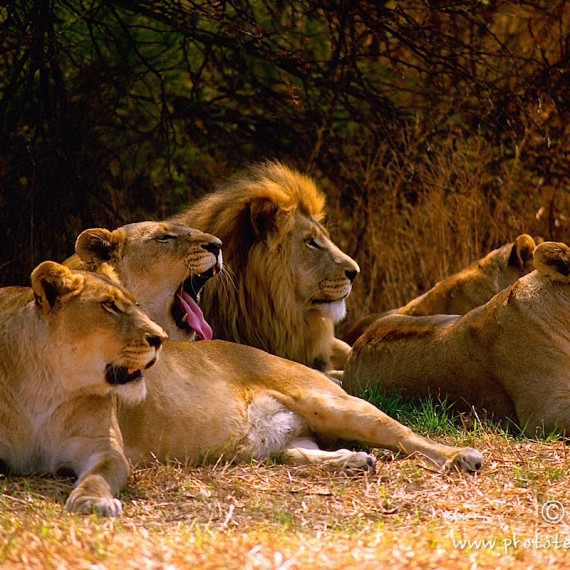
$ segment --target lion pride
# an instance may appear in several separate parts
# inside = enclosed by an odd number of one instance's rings
[[[403,315],[391,315],[378,320],[356,341],[345,367],[343,385],[352,394],[374,386],[389,394],[398,393],[408,397],[443,396],[461,408],[475,407],[498,419],[510,418],[518,423],[529,436],[557,430],[569,432],[570,423],[570,248],[563,243],[545,242],[536,247],[534,254],[535,270],[519,279],[482,306],[473,309],[464,315],[439,315],[414,317]]]
[[[223,457],[228,460],[263,459],[274,454],[282,462],[319,464],[330,470],[351,473],[374,468],[375,458],[367,453],[345,449],[321,450],[318,445],[357,441],[373,447],[384,447],[407,454],[419,454],[429,458],[437,467],[474,471],[480,467],[482,458],[479,452],[470,448],[458,448],[442,445],[417,435],[368,403],[348,395],[340,387],[316,370],[245,345],[218,340],[203,342],[165,342],[158,367],[149,378],[147,399],[136,405],[119,404],[119,418],[127,456],[136,463],[152,457],[161,460],[176,459],[187,464]],[[173,292],[192,279],[193,270],[200,270],[203,279],[213,275],[211,267],[219,267],[216,256],[199,255],[200,264],[196,267],[196,236],[200,244],[200,232],[184,226],[153,222],[142,222],[110,232],[100,228],[85,230],[76,241],[77,253],[96,271],[111,269],[125,282],[137,284],[137,299],[144,308],[150,307],[159,323],[169,326]],[[152,264],[152,271],[141,270],[147,264]],[[172,237],[164,241],[165,232]]]
[[[219,237],[223,243],[225,262],[233,275],[233,282],[211,281],[205,286],[201,301],[202,309],[217,338],[250,345],[320,370],[343,367],[349,346],[334,337],[334,324],[344,318],[346,312],[345,299],[351,292],[353,280],[359,272],[358,264],[334,244],[322,224],[325,216],[325,197],[310,178],[277,162],[267,162],[253,167],[218,190],[206,196],[174,219]]]

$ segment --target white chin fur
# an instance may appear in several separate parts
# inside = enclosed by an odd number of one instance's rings
[[[146,380],[142,378],[135,381],[115,387],[115,392],[120,399],[127,404],[136,405],[145,399],[147,392]]]
[[[341,321],[346,315],[346,308],[345,299],[342,299],[335,302],[320,305],[320,311],[324,317],[330,319],[333,323],[337,323]]]

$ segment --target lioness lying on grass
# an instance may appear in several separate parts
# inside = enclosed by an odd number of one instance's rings
[[[121,513],[121,503],[113,497],[127,482],[129,466],[124,453],[116,415],[115,400],[122,397],[133,404],[145,396],[145,382],[142,372],[154,363],[166,334],[141,311],[130,294],[105,277],[86,272],[72,272],[67,267],[51,262],[43,262],[32,272],[31,287],[7,287],[0,290],[0,464],[5,472],[14,474],[55,473],[62,469],[71,470],[78,476],[75,488],[67,499],[66,507],[71,512],[100,514],[114,516]]]
[[[352,397],[318,371],[248,346],[223,341],[165,342],[160,363],[148,374],[148,397],[136,406],[120,404],[120,423],[127,455],[135,462],[154,456],[160,460],[172,458],[191,463],[223,456],[229,460],[260,459],[276,454],[281,461],[292,463],[319,463],[330,469],[350,473],[374,468],[374,458],[366,453],[345,450],[325,451],[319,449],[318,443],[331,444],[338,441],[357,442],[374,447],[382,447],[408,454],[424,455],[439,467],[473,471],[481,467],[482,455],[472,448],[457,448],[441,445],[415,434],[365,401]],[[97,240],[107,241],[105,231],[86,230],[89,240],[78,239],[78,252],[94,266],[115,268],[120,278],[130,282],[139,281],[138,300],[144,308],[151,303],[156,290],[173,291],[180,283],[187,257],[184,247],[189,247],[182,228],[171,246],[158,255],[154,244],[141,236],[150,235],[165,225],[146,223],[143,231],[119,234],[128,241],[113,254],[99,255],[105,248]],[[153,275],[160,278],[161,288],[155,280],[152,287],[145,287],[146,271],[140,271],[144,261],[153,264]],[[141,265],[135,266],[127,259],[134,250]],[[160,322],[169,315],[165,304],[164,311],[153,315]],[[137,247],[127,247],[129,240],[136,240]],[[176,265],[178,272],[166,271]]]
[[[342,339],[351,346],[375,320],[388,314],[399,314],[415,316],[442,314],[464,314],[470,310],[485,303],[500,291],[514,283],[517,279],[533,270],[533,255],[536,245],[532,237],[526,234],[521,234],[514,241],[492,251],[462,270],[439,282],[431,289],[398,309],[384,313],[375,313],[362,317],[343,334]]]
[[[343,385],[350,393],[360,393],[363,388],[374,386],[389,394],[400,393],[408,397],[441,396],[463,408],[474,406],[497,419],[512,418],[531,436],[542,430],[570,430],[570,250],[564,243],[545,242],[537,246],[534,255],[535,270],[495,296],[487,303],[470,311],[463,316],[441,315],[418,317],[391,315],[376,321],[356,342],[345,368]]]

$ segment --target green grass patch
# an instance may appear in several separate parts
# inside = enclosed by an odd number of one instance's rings
[[[524,426],[520,426],[514,421],[509,419],[499,422],[495,422],[474,410],[468,413],[456,411],[453,403],[447,397],[439,398],[432,396],[411,399],[399,394],[386,395],[379,386],[366,386],[359,389],[355,395],[368,401],[388,415],[422,435],[431,436],[443,436],[462,439],[471,439],[490,434],[503,438],[518,441],[531,439],[537,442],[548,443],[561,440],[566,441],[568,436],[557,431],[550,431],[537,429],[534,437],[530,438],[525,432]]]
[[[355,395],[368,401],[380,409],[385,413],[416,431],[423,434],[457,436],[462,426],[461,415],[453,410],[453,404],[444,399],[440,400],[430,396],[426,398],[413,400],[404,398],[401,394],[389,395],[384,394],[378,386],[364,388]]]

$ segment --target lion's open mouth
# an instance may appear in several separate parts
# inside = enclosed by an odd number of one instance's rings
[[[106,381],[112,385],[123,385],[140,379],[144,376],[140,369],[129,369],[126,367],[115,365],[107,365],[105,375]]]
[[[218,267],[215,266],[200,274],[195,274],[186,279],[176,293],[174,302],[172,306],[171,312],[176,324],[180,329],[195,332],[198,337],[203,340],[211,340],[213,337],[212,329],[205,319],[202,311],[198,305],[200,291],[207,281],[218,272]]]

